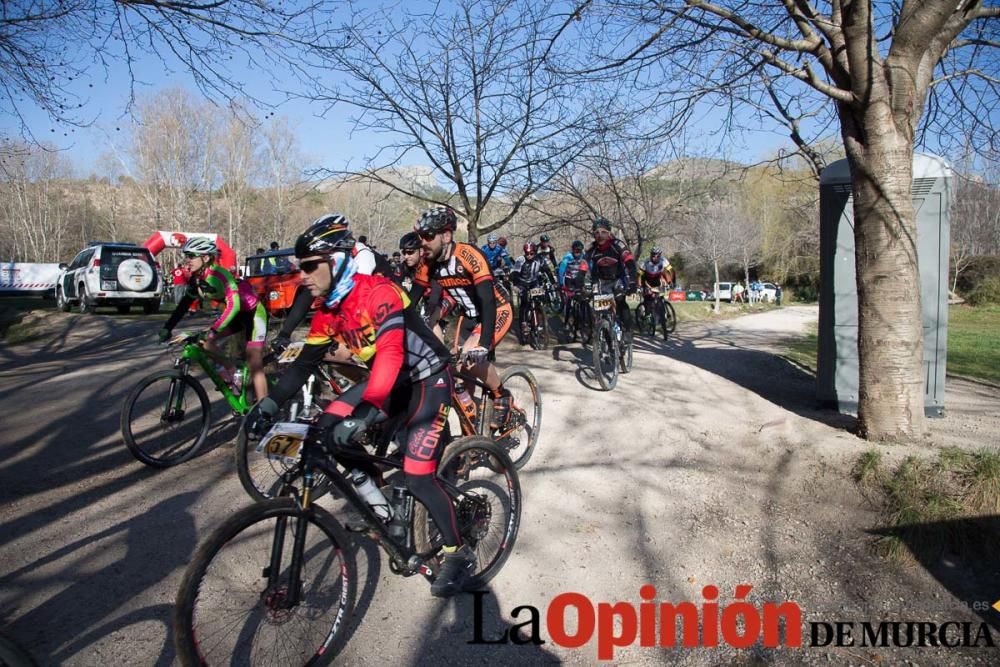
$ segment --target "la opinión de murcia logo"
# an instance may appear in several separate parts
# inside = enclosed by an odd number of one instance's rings
[[[567,592],[554,596],[543,615],[537,607],[526,605],[515,606],[510,612],[511,626],[499,636],[485,637],[483,603],[488,591],[474,591],[473,639],[466,643],[476,645],[515,644],[545,645],[544,633],[552,643],[564,648],[581,648],[596,639],[597,659],[614,660],[615,649],[638,645],[643,648],[695,648],[716,647],[722,644],[735,648],[747,648],[759,644],[767,648],[788,647],[792,648],[865,646],[874,647],[996,647],[987,623],[958,622],[890,621],[875,622],[844,620],[808,622],[808,632],[804,634],[801,607],[793,601],[763,603],[759,608],[747,600],[753,585],[737,585],[731,602],[720,606],[718,588],[712,584],[702,587],[702,603],[687,601],[675,603],[657,601],[656,587],[646,584],[639,589],[640,602],[595,602],[581,593]],[[992,607],[1000,613],[1000,600]]]

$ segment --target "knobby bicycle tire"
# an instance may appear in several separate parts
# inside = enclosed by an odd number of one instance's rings
[[[669,301],[663,300],[664,311],[664,315],[661,327],[662,333],[665,340],[669,337],[668,336],[676,331],[677,321],[677,317],[676,310]]]
[[[197,454],[204,443],[211,425],[211,405],[206,392],[199,382],[191,376],[172,369],[157,372],[147,376],[138,382],[129,393],[123,405],[120,420],[120,429],[126,445],[134,457],[146,465],[157,468],[165,468],[185,462]],[[189,442],[186,437],[179,447],[168,447],[169,455],[155,455],[136,439],[138,429],[134,428],[134,422],[141,418],[143,414],[137,414],[137,410],[141,412],[147,406],[137,407],[140,397],[145,390],[161,380],[169,380],[167,396],[153,396],[149,409],[160,410],[159,423],[165,428],[161,411],[166,401],[173,391],[183,391],[192,390],[197,398],[201,410],[200,425],[197,431],[193,431],[194,439]],[[171,415],[170,419],[175,419],[176,415]]]
[[[327,665],[331,663],[345,642],[355,599],[357,572],[350,540],[335,519],[319,507],[303,510],[292,499],[280,498],[254,504],[238,512],[225,521],[199,546],[185,572],[177,595],[173,618],[175,648],[182,665],[253,664],[253,650],[269,651],[260,636],[273,631],[280,640],[290,637],[294,629],[310,622],[327,607],[332,609],[313,631],[300,660],[288,655],[267,655],[267,664]],[[291,545],[298,536],[298,519],[305,521],[301,590],[304,597],[295,607],[281,607],[289,587],[264,583],[274,565],[273,548],[283,524],[278,580],[287,573],[292,558]],[[242,601],[248,606],[243,625],[235,623],[231,608],[218,632],[209,632],[216,607],[195,609],[202,595],[212,604],[237,606]],[[237,643],[232,650],[221,645],[224,630],[232,630]],[[314,544],[307,543],[310,533],[321,542]],[[212,576],[218,568],[220,583],[216,585]],[[221,655],[219,659],[211,659],[216,647]],[[306,583],[304,579],[315,573],[317,578]],[[248,556],[235,557],[241,548]]]
[[[467,436],[453,441],[446,447],[436,474],[451,484],[443,485],[452,499],[463,540],[477,553],[477,568],[463,586],[466,591],[481,588],[497,575],[512,552],[518,534],[522,499],[518,475],[508,456],[490,439],[483,436]],[[416,551],[424,553],[432,550],[437,533],[433,520],[421,502],[415,502],[411,529]],[[491,502],[488,517],[485,513],[485,493],[495,493],[505,514],[499,522],[486,524],[492,516],[495,506]],[[493,525],[501,526],[501,533],[487,540],[488,535],[481,531]],[[473,478],[471,474],[475,470],[492,473],[494,478]],[[456,499],[450,485],[460,487],[462,498]],[[486,563],[481,565],[480,552],[491,554]]]
[[[536,378],[527,367],[513,366],[505,370],[501,375],[501,385],[515,384],[512,378],[522,378],[527,385],[532,396],[532,405],[528,406],[516,397],[512,408],[523,412],[524,423],[522,428],[518,428],[512,433],[506,434],[502,432],[495,434],[501,436],[494,440],[511,459],[516,469],[520,470],[532,456],[539,437],[542,414],[542,401]],[[487,400],[482,419],[482,431],[486,431],[493,418],[494,410],[493,400]],[[525,435],[529,436],[526,444],[520,441]],[[508,438],[517,440],[517,446],[512,442],[507,442]],[[510,418],[518,418],[514,414]]]
[[[603,390],[610,391],[616,386],[618,378],[618,353],[617,344],[610,324],[606,319],[602,319],[599,325],[595,327],[593,333],[592,352],[593,358],[592,363],[594,372]],[[605,374],[603,361],[605,356],[609,361],[610,370]]]
[[[245,417],[238,431],[234,453],[237,476],[245,492],[256,502],[268,500],[277,497],[284,483],[283,474],[292,471],[292,480],[301,480],[301,469],[298,463],[286,464],[280,461],[268,459],[264,454],[256,451],[256,447],[259,441],[247,438]],[[331,483],[323,473],[317,471],[315,484],[313,488],[313,499],[319,499],[331,489]],[[283,420],[280,414],[277,421]]]

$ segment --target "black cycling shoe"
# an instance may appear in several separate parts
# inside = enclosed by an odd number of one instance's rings
[[[437,577],[431,585],[431,594],[436,597],[450,597],[462,591],[465,583],[474,570],[477,560],[475,554],[468,545],[464,545],[452,553],[446,553],[443,558],[442,565]]]

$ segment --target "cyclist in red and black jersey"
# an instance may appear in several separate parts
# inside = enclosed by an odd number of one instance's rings
[[[385,277],[360,274],[351,252],[354,242],[345,222],[332,215],[317,220],[296,242],[295,251],[300,263],[303,285],[324,303],[314,315],[304,350],[270,393],[247,417],[247,430],[259,435],[265,432],[281,404],[298,390],[334,342],[344,346],[372,369],[368,380],[352,386],[329,405],[317,423],[325,431],[324,442],[335,451],[340,463],[363,470],[379,480],[380,471],[351,458],[349,448],[353,440],[370,426],[382,412],[391,415],[406,414],[396,438],[406,446],[403,469],[407,486],[415,497],[426,506],[443,538],[445,556],[441,571],[431,588],[434,596],[448,596],[459,592],[476,559],[468,545],[462,545],[450,499],[436,481],[434,474],[446,442],[448,412],[451,404],[450,354],[411,307],[404,291]]]
[[[626,294],[633,294],[637,289],[637,264],[627,245],[621,240],[614,237],[611,230],[611,223],[605,218],[599,217],[594,220],[592,227],[594,239],[585,256],[594,284],[602,284],[615,294],[616,309],[621,317],[623,328],[630,332],[632,324],[631,312],[625,301]]]
[[[426,260],[418,268],[414,281],[422,285],[439,284],[444,295],[451,297],[460,313],[456,331],[455,349],[471,373],[483,381],[493,396],[495,408],[491,429],[497,429],[506,422],[511,403],[510,394],[502,387],[499,375],[488,357],[510,329],[513,314],[508,295],[496,285],[488,261],[479,248],[467,243],[457,243],[452,238],[457,226],[457,217],[450,207],[439,207],[425,211],[415,225],[415,229],[422,239]]]

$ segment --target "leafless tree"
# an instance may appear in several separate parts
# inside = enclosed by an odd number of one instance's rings
[[[609,53],[584,53],[576,71],[632,77],[636,82],[653,81],[656,94],[677,101],[727,100],[735,105],[751,91],[770,87],[781,92],[783,103],[796,96],[812,96],[827,100],[835,112],[852,174],[859,309],[859,431],[864,437],[877,440],[919,435],[925,431],[921,307],[910,286],[918,283],[915,216],[910,193],[914,144],[923,137],[976,136],[975,145],[996,151],[995,118],[1000,61],[996,56],[999,8],[977,0],[946,2],[874,2],[870,0],[832,0],[821,4],[806,0],[682,0],[653,4],[631,0],[596,2],[581,2],[580,14],[588,23],[581,29],[602,35],[601,45],[616,45]]]
[[[43,146],[21,145],[0,148],[5,155],[4,167],[0,172],[0,254],[7,261],[50,262],[63,257],[70,252],[72,202],[66,191],[66,184],[72,173],[70,164],[64,156]]]
[[[951,215],[951,245],[950,252],[951,288],[954,292],[961,276],[971,265],[976,257],[983,255],[1000,255],[1000,191],[996,186],[982,180],[960,172],[957,176],[957,186],[955,190],[955,199]]]
[[[5,1],[0,16],[0,112],[20,121],[22,134],[34,141],[26,120],[26,107],[37,106],[59,125],[86,126],[94,120],[87,92],[117,65],[127,70],[134,96],[136,77],[132,68],[141,57],[155,57],[169,73],[186,71],[205,95],[224,102],[246,98],[250,90],[241,72],[251,71],[256,80],[269,77],[274,85],[287,86],[290,80],[308,80],[307,67],[321,59],[334,38],[348,3],[314,0],[292,3],[266,3],[253,0],[228,0],[224,2],[174,2],[167,0],[63,0],[59,2]],[[254,101],[265,105],[269,101],[259,98]]]
[[[739,261],[741,250],[741,236],[747,224],[744,208],[731,196],[711,198],[703,208],[685,217],[677,238],[682,252],[693,260],[711,266],[716,286],[720,280],[720,265]],[[716,291],[714,307],[717,313],[720,307],[718,290]]]
[[[138,101],[128,158],[122,160],[144,195],[153,229],[188,229],[194,224],[202,228],[212,228],[210,190],[216,182],[215,159],[217,155],[219,136],[216,107],[199,100],[183,89],[174,87]]]
[[[350,81],[335,90],[318,78],[312,97],[338,109],[343,105],[353,108],[356,128],[381,133],[388,141],[362,165],[346,171],[388,186],[429,204],[451,204],[467,222],[470,241],[512,220],[530,198],[585,149],[586,129],[598,112],[592,100],[546,67],[546,35],[553,18],[544,13],[546,5],[524,0],[460,0],[453,4],[434,5],[429,14],[424,7],[399,6],[355,16],[341,48],[327,54],[336,68],[350,76]],[[427,160],[446,189],[412,187],[394,176],[404,161]],[[483,215],[497,199],[507,210],[497,218]]]

